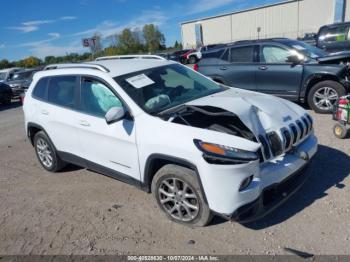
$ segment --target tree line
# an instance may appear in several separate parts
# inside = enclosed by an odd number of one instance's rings
[[[100,33],[96,33],[92,36],[95,38],[95,46],[90,48],[90,52],[86,52],[82,54],[73,53],[62,56],[46,56],[43,60],[37,57],[31,56],[21,60],[11,62],[6,59],[0,60],[0,69],[15,67],[21,67],[30,68],[48,64],[74,62],[80,62],[89,61],[97,57],[104,56],[132,54],[141,54],[161,52],[166,50],[181,49],[181,45],[176,41],[173,47],[166,48],[165,43],[165,39],[164,35],[155,24],[145,24],[142,29],[135,28],[135,29],[126,28],[118,34],[115,34],[103,39]],[[105,42],[109,43],[104,48]]]

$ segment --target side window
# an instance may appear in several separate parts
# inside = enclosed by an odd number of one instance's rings
[[[51,77],[49,82],[48,93],[48,101],[52,103],[57,105],[71,108],[75,108],[75,94],[77,79],[75,76],[59,76],[55,77]]]
[[[81,110],[87,113],[100,117],[104,117],[110,108],[115,107],[123,107],[122,103],[107,86],[100,82],[93,79],[83,78],[81,86]]]
[[[267,63],[286,63],[288,58],[291,54],[290,51],[287,50],[283,48],[276,46],[263,46],[262,48],[262,52],[261,61]]]
[[[34,98],[37,98],[43,100],[47,100],[47,95],[46,97],[47,91],[48,78],[43,78],[39,80],[33,90],[32,94]]]
[[[250,63],[254,62],[254,46],[248,46],[244,47],[237,47],[231,48],[230,53],[230,58],[231,62],[236,63]]]

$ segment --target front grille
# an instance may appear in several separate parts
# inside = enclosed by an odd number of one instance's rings
[[[270,151],[269,146],[265,137],[261,135],[259,136],[259,140],[262,145],[263,152],[265,160],[269,159],[271,155],[270,156]]]
[[[291,124],[287,127],[283,127],[280,131],[280,136],[275,132],[271,132],[264,135],[259,135],[259,141],[262,147],[261,150],[263,156],[263,160],[268,160],[272,156],[278,156],[291,149],[293,145],[299,144],[297,143],[302,140],[312,131],[313,127],[313,120],[307,113],[306,115],[297,120]]]
[[[282,143],[277,133],[276,132],[272,132],[267,134],[268,139],[271,150],[273,156],[277,156],[283,153],[283,148]]]
[[[289,149],[291,147],[292,143],[292,136],[289,130],[285,128],[280,131],[282,131],[282,135],[284,140],[284,146],[285,150]]]
[[[297,142],[299,134],[298,136],[298,132],[295,124],[291,124],[290,126],[293,136],[293,144],[295,144]]]
[[[304,127],[300,120],[297,120],[296,123],[299,128],[300,132],[300,134],[299,139],[300,139],[304,136],[305,132]]]

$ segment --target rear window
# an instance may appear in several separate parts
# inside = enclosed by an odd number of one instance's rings
[[[255,47],[253,46],[247,46],[245,47],[239,47],[231,48],[230,57],[231,62],[236,63],[245,63],[254,62],[254,51]]]
[[[32,93],[33,97],[43,100],[46,100],[47,96],[47,90],[48,78],[43,78],[39,80],[34,88],[33,92]]]
[[[52,77],[50,80],[48,92],[48,101],[54,104],[61,106],[70,108],[74,108],[75,107],[76,85],[77,81],[75,76],[59,76],[57,77]]]

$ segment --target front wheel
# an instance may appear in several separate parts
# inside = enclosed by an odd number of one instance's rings
[[[210,210],[204,199],[197,179],[196,174],[193,170],[180,166],[169,164],[161,168],[156,174],[152,182],[152,191],[157,201],[158,205],[167,216],[167,217],[173,221],[190,226],[195,226],[199,227],[207,225],[212,220],[212,215]]]
[[[308,104],[315,112],[324,114],[332,112],[334,106],[337,101],[341,96],[345,95],[346,91],[343,85],[335,81],[327,80],[328,81],[323,81],[316,84],[310,89],[308,96]]]

